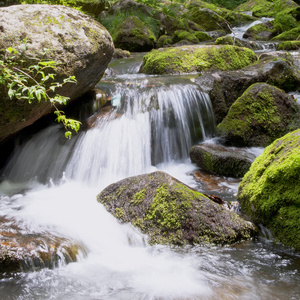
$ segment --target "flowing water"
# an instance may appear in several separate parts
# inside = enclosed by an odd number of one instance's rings
[[[109,184],[126,177],[158,170],[163,170],[196,189],[202,189],[202,185],[195,181],[192,173],[198,168],[189,161],[188,153],[191,146],[200,141],[211,140],[215,126],[209,96],[200,92],[194,80],[196,75],[182,76],[147,76],[138,73],[142,56],[131,58],[112,62],[108,73],[97,86],[110,97],[112,106],[100,109],[97,100],[82,106],[80,110],[85,130],[70,140],[66,140],[59,125],[53,125],[36,134],[27,142],[17,147],[3,171],[3,179],[0,185],[0,217],[12,219],[22,228],[24,236],[29,233],[44,234],[51,232],[81,243],[84,249],[77,257],[77,262],[67,264],[62,260],[59,266],[39,270],[33,266],[30,271],[0,278],[0,299],[110,299],[173,300],[214,299],[300,299],[300,257],[291,250],[274,243],[271,238],[263,237],[231,247],[199,246],[180,248],[157,245],[151,246],[147,244],[147,237],[128,224],[122,225],[96,201],[96,195]],[[214,178],[217,191],[230,199],[235,197],[239,181],[228,178]]]

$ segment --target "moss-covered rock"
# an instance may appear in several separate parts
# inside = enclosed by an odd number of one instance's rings
[[[206,31],[223,30],[228,33],[231,33],[230,26],[226,20],[215,12],[211,10],[206,8],[200,9],[197,6],[190,11],[189,19],[198,24]]]
[[[255,227],[250,223],[244,220],[234,213],[217,204],[202,194],[190,188],[164,172],[155,172],[153,173],[127,178],[111,185],[104,189],[97,197],[98,201],[104,204],[107,210],[122,222],[127,223],[131,223],[140,229],[143,233],[148,234],[150,243],[171,244],[177,245],[211,243],[220,244],[231,244],[244,239],[249,239],[256,231]]]
[[[240,148],[232,148],[234,147],[227,148],[221,145],[215,144],[208,144],[204,143],[197,145],[193,146],[190,151],[190,157],[192,162],[197,164],[198,167],[207,172],[221,176],[233,177],[236,178],[243,177],[250,167],[255,158],[256,157],[245,150]]]
[[[194,34],[184,30],[178,30],[174,32],[173,43],[178,43],[180,41],[185,40],[193,44],[197,44],[200,42]]]
[[[111,37],[103,26],[91,18],[73,9],[62,6],[34,5],[16,5],[5,8],[0,8],[0,26],[1,30],[0,43],[0,49],[4,50],[9,47],[16,47],[28,65],[32,64],[32,58],[41,58],[46,48],[50,49],[47,53],[46,58],[57,61],[58,66],[56,80],[61,82],[66,76],[75,75],[77,80],[77,84],[68,84],[55,91],[72,99],[76,99],[93,88],[100,80],[113,55],[114,47]],[[51,113],[53,108],[50,103],[34,101],[31,105],[23,101],[9,100],[4,85],[0,85],[0,141],[28,126],[46,114]],[[0,55],[3,55],[3,50]]]
[[[212,39],[212,37],[205,32],[201,31],[198,31],[194,32],[194,34],[199,41],[200,42],[208,41]]]
[[[300,40],[300,26],[295,28],[294,28],[288,31],[286,31],[278,35],[277,35],[270,40],[273,41],[289,41]]]
[[[262,23],[256,24],[251,27],[244,33],[243,38],[249,39],[256,40],[268,41],[269,40],[276,34],[273,25],[269,22],[265,23]]]
[[[173,41],[172,37],[171,37],[167,35],[163,35],[161,36],[160,36],[157,42],[157,48],[166,47],[168,47],[172,45]]]
[[[299,70],[296,65],[299,57],[294,58],[293,54],[286,55],[286,53],[277,52],[264,54],[257,63],[240,70],[230,71],[217,71],[208,72],[197,78],[197,82],[203,91],[209,94],[211,100],[216,122],[220,123],[227,114],[229,109],[236,99],[242,95],[248,87],[257,82],[264,82],[282,89],[287,92],[298,90],[300,87],[300,75]],[[279,54],[283,57],[278,56]]]
[[[143,22],[136,16],[129,16],[120,24],[116,32],[112,34],[113,40],[116,47],[125,50],[132,52],[140,52],[149,51],[155,47],[156,42],[156,38],[155,34],[152,30],[147,24]]]
[[[298,6],[294,1],[290,0],[271,0],[273,1],[267,0],[248,0],[247,2],[243,3],[234,10],[237,11],[241,11],[239,12],[248,11],[252,11],[253,16],[258,17],[275,17],[278,13],[283,12],[287,13]]]
[[[240,202],[242,208],[257,224],[261,224],[269,228],[275,237],[284,244],[300,250],[300,237],[299,233],[300,229],[300,165],[300,130],[297,130],[275,141],[269,146],[264,151],[254,162],[246,175],[240,185],[237,197]]]
[[[211,69],[218,70],[232,70],[242,68],[256,61],[256,56],[254,52],[249,49],[233,46],[226,45],[222,46],[192,46],[176,47],[154,50],[144,56],[143,61],[143,72],[150,74],[172,74],[179,73],[198,72]]]
[[[227,20],[232,27],[237,27],[248,24],[257,20],[257,18],[249,15],[247,14],[231,11],[227,11],[226,13],[221,14],[224,19]]]
[[[264,83],[256,83],[248,88],[241,97],[236,100],[229,110],[228,114],[217,127],[217,131],[219,135],[224,136],[228,144],[239,146],[266,146],[278,138],[290,131],[290,126],[292,121],[299,116],[299,108],[296,103],[295,100],[279,89]]]
[[[278,44],[277,43],[276,50],[280,51],[283,50],[288,51],[295,50],[299,50],[300,48],[300,41],[284,41],[286,42],[282,42]]]
[[[261,50],[264,48],[259,43],[252,41],[245,41],[238,38],[234,38],[231,36],[223,36],[225,37],[220,37],[215,40],[215,44],[218,45],[234,45],[240,47],[244,47],[248,48],[252,50]]]

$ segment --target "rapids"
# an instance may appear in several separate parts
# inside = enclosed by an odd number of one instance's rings
[[[85,251],[79,254],[76,262],[67,264],[62,260],[59,266],[52,269],[36,269],[0,278],[0,299],[67,299],[140,300],[247,299],[300,299],[300,257],[291,250],[274,243],[267,232],[256,240],[239,244],[233,247],[199,246],[182,248],[148,245],[146,237],[129,224],[122,225],[96,201],[96,195],[109,184],[123,178],[156,170],[163,170],[200,191],[203,187],[193,179],[192,173],[197,169],[188,158],[189,147],[200,141],[215,142],[212,138],[215,126],[209,96],[200,92],[194,81],[196,75],[182,76],[147,76],[138,73],[141,63],[141,54],[132,58],[111,62],[109,71],[97,87],[112,97],[113,109],[105,114],[99,114],[97,102],[89,105],[94,108],[92,114],[84,114],[81,107],[81,117],[87,128],[70,140],[66,140],[59,125],[53,125],[39,132],[26,142],[17,147],[3,171],[0,186],[0,217],[12,217],[23,229],[24,234],[49,232],[68,237],[84,245]],[[229,199],[234,198],[238,187],[238,181],[227,178],[215,178],[217,192]],[[258,155],[262,149],[248,149]]]

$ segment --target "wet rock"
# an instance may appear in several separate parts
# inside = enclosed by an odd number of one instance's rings
[[[207,8],[202,8],[196,7],[190,10],[190,20],[200,25],[203,30],[208,31],[223,30],[227,33],[231,33],[230,24],[224,18],[215,12]]]
[[[257,58],[254,52],[250,49],[227,45],[215,46],[217,45],[202,46],[196,45],[198,46],[186,46],[165,48],[152,51],[144,56],[142,69],[144,73],[151,74],[175,74],[205,71],[206,70],[234,70],[245,67],[255,62]]]
[[[251,27],[244,33],[243,38],[248,39],[255,40],[268,41],[272,39],[276,34],[276,32],[273,26],[270,22],[266,22],[268,23],[263,23],[257,24]]]
[[[123,49],[116,48],[113,55],[113,59],[119,59],[126,58],[130,57],[130,52],[126,50],[121,50]]]
[[[276,139],[281,137],[293,129],[294,126],[300,126],[295,123],[299,118],[299,107],[294,99],[283,91],[273,86],[263,83],[256,83],[248,88],[241,97],[236,100],[229,110],[227,115],[217,127],[218,134],[224,137],[227,144],[238,146],[260,146],[264,147],[268,145]]]
[[[142,52],[149,51],[155,47],[156,39],[155,34],[150,26],[135,16],[128,16],[118,27],[117,32],[113,35],[114,41],[115,46],[122,49],[127,50],[131,52]]]
[[[263,154],[258,157],[251,166],[250,170],[243,179],[240,185],[237,197],[240,202],[242,208],[252,219],[257,224],[261,224],[271,230],[273,236],[286,245],[291,246],[300,251],[300,237],[299,233],[300,227],[300,187],[299,183],[300,177],[300,130],[296,130],[275,141],[264,150]]]
[[[271,56],[262,56],[257,64],[245,68],[240,70],[221,72],[223,71],[215,71],[207,72],[198,78],[196,82],[197,82],[201,90],[209,94],[217,123],[220,123],[226,115],[229,109],[236,99],[240,97],[248,87],[257,82],[264,82],[282,89],[287,92],[298,90],[300,87],[300,75],[296,63],[296,59],[294,64],[287,59]]]
[[[215,40],[215,44],[218,45],[232,45],[241,47],[245,47],[250,49],[254,51],[257,50],[262,50],[263,48],[264,47],[260,44],[254,41],[245,41],[238,38],[234,38],[231,36],[223,36],[225,37],[220,37]]]
[[[56,80],[61,81],[69,75],[74,75],[77,79],[77,84],[67,84],[55,91],[74,100],[92,89],[100,79],[112,57],[114,46],[110,35],[103,26],[91,18],[71,8],[62,6],[34,5],[16,5],[5,8],[0,8],[0,27],[2,28],[0,44],[1,50],[10,47],[15,47],[21,53],[26,64],[32,64],[31,57],[42,57],[45,48],[52,49],[46,53],[46,58],[55,60],[58,64]],[[9,100],[4,85],[0,85],[0,141],[19,131],[53,110],[51,103],[34,101],[31,105],[23,101]]]
[[[78,254],[82,255],[86,255],[86,249],[79,242],[72,241],[65,237],[60,237],[48,232],[39,233],[31,232],[21,227],[14,219],[2,217],[0,219],[1,226],[0,235],[0,273],[10,274],[23,271],[35,271],[44,268],[51,268],[58,267],[59,265],[77,261]]]
[[[221,145],[215,144],[204,143],[197,145],[193,146],[190,151],[190,157],[192,162],[197,164],[197,166],[206,171],[220,176],[225,176],[232,177],[236,178],[243,177],[250,167],[255,158],[255,156],[244,149],[233,147],[228,148]]]
[[[235,243],[241,240],[248,239],[256,232],[256,228],[249,222],[245,221],[236,214],[228,210],[214,202],[204,195],[190,188],[166,173],[161,172],[152,173],[128,178],[112,184],[103,190],[97,197],[98,201],[104,205],[106,209],[123,223],[131,223],[138,228],[144,233],[148,235],[150,243],[171,244],[177,245],[211,243],[218,244],[230,244]]]

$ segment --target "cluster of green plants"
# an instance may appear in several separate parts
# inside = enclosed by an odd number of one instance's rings
[[[62,123],[66,130],[65,134],[66,138],[71,138],[72,134],[72,131],[78,132],[81,124],[79,121],[72,119],[66,117],[65,113],[58,108],[58,105],[66,104],[69,98],[54,92],[67,83],[76,83],[76,79],[73,75],[66,78],[61,82],[58,81],[54,72],[57,68],[57,62],[45,58],[46,52],[42,54],[42,59],[32,59],[33,63],[28,66],[25,61],[24,57],[14,48],[8,47],[0,58],[0,85],[5,85],[7,94],[10,99],[14,99],[31,103],[34,101],[49,101],[54,108],[57,122]],[[25,51],[26,46],[26,42],[21,45]]]
[[[211,3],[215,5],[223,7],[231,10],[232,9],[236,8],[236,7],[245,2],[247,2],[247,0],[230,0],[232,1],[224,0],[203,0],[204,2]]]

